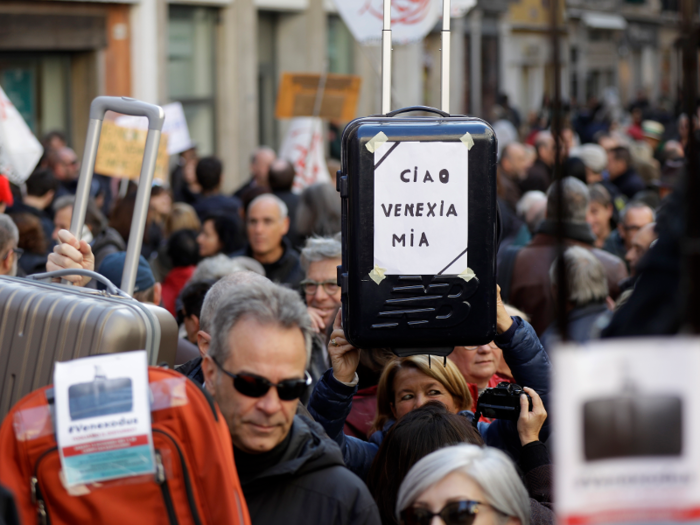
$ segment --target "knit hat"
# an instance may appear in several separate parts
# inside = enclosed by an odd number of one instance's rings
[[[606,152],[604,148],[596,144],[591,143],[587,143],[571,151],[570,156],[580,158],[586,166],[586,167],[596,173],[601,173],[606,168],[608,160]]]
[[[99,273],[108,279],[116,286],[121,288],[121,284],[125,261],[126,252],[118,252],[107,255],[102,262],[98,270]],[[138,292],[146,290],[154,286],[156,282],[151,269],[148,263],[144,257],[140,255],[137,271],[134,292]],[[102,283],[98,282],[97,286],[99,290],[105,290],[106,288]]]

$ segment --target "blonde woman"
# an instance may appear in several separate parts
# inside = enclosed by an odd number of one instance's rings
[[[386,365],[379,382],[377,392],[377,413],[368,442],[343,434],[344,422],[352,407],[352,398],[357,389],[358,378],[356,373],[360,351],[348,343],[340,326],[338,316],[328,349],[332,366],[316,385],[309,401],[308,408],[313,417],[340,446],[347,467],[364,480],[387,430],[406,414],[430,401],[438,401],[444,404],[450,412],[463,415],[471,420],[474,414],[470,411],[472,400],[466,381],[455,364],[448,360],[425,356],[413,356],[395,359]],[[520,421],[497,420],[492,423],[479,422],[477,427],[487,445],[494,446],[507,452],[515,461],[519,460],[521,447],[538,439],[546,417],[546,406],[548,402],[550,362],[532,327],[519,317],[510,317],[499,299],[497,314],[497,335],[495,339],[515,379],[533,399],[533,409],[537,398],[542,397],[541,410],[522,411]],[[543,439],[548,436],[548,427],[544,426]],[[527,406],[527,399],[523,397],[520,407]]]

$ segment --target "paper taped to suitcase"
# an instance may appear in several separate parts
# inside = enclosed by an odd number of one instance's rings
[[[384,269],[385,275],[460,275],[467,267],[468,231],[468,163],[469,149],[461,142],[408,142],[386,142],[374,150],[374,266]]]

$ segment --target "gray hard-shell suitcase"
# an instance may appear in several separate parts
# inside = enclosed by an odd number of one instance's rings
[[[151,366],[161,362],[173,364],[177,347],[177,325],[172,315],[163,308],[140,303],[129,296],[133,291],[164,115],[162,108],[131,99],[115,97],[97,97],[91,105],[89,126],[70,230],[79,240],[82,231],[103,118],[107,110],[132,115],[148,116],[149,128],[122,279],[122,291],[102,276],[89,272],[94,279],[101,280],[108,288],[104,291],[13,277],[0,277],[0,421],[19,399],[30,392],[52,382],[54,363],[92,355],[146,349]],[[65,270],[33,276],[40,279],[84,272]]]

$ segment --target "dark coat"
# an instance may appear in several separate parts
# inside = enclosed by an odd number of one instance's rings
[[[284,251],[280,259],[270,264],[263,264],[266,273],[266,277],[275,283],[284,284],[295,290],[299,288],[300,282],[304,279],[305,275],[300,263],[300,257],[297,251],[293,249],[289,240],[283,237]],[[244,256],[254,258],[249,245],[243,249],[230,254],[231,257]]]
[[[557,241],[554,234],[556,226],[552,220],[545,220],[532,241],[518,252],[514,261],[509,295],[507,301],[512,305],[528,314],[531,318],[531,323],[538,334],[542,334],[555,318],[555,305],[551,290],[549,271],[551,265],[556,258],[557,250]],[[618,283],[628,275],[625,263],[619,258],[599,249],[593,247],[594,238],[587,223],[565,223],[565,243],[567,247],[574,245],[589,249],[602,264],[605,270],[611,297],[615,299],[619,294]]]
[[[616,186],[621,193],[629,199],[633,199],[635,194],[645,189],[646,187],[645,183],[633,168],[629,168],[626,172],[614,179],[611,179],[612,184]]]
[[[358,387],[350,387],[336,380],[330,368],[325,374],[314,390],[308,405],[309,411],[316,421],[322,425],[328,435],[337,442],[343,452],[343,457],[348,468],[361,477],[365,479],[385,434],[395,421],[389,421],[383,430],[373,433],[368,442],[344,434],[343,430],[346,419],[352,407],[352,399]],[[506,332],[495,337],[495,341],[502,350],[507,363],[511,369],[515,380],[519,385],[533,388],[541,397],[546,409],[549,404],[549,376],[551,365],[549,359],[532,327],[525,321],[518,317],[513,317],[513,326]],[[492,423],[478,422],[478,429],[487,445],[496,447],[506,452],[514,461],[518,461],[521,447],[515,421],[497,420]],[[541,433],[542,439],[546,439],[550,431],[546,421]],[[473,413],[468,410],[460,413],[472,421]]]
[[[594,303],[582,307],[573,309],[568,316],[568,335],[571,342],[584,343],[592,339],[594,327],[601,316],[609,312],[605,303]],[[540,337],[541,342],[549,354],[552,347],[559,338],[558,324],[554,321]]]
[[[381,525],[379,514],[375,503],[364,483],[344,466],[342,454],[337,445],[325,436],[321,427],[308,419],[297,415],[294,419],[289,443],[280,461],[249,479],[240,480],[253,525],[300,525],[315,524],[356,525]]]

